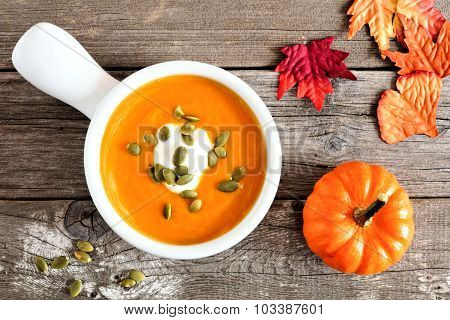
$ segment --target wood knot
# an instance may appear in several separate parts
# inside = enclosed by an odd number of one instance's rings
[[[327,152],[328,151],[330,153],[339,153],[343,151],[345,147],[345,140],[336,136],[334,136],[325,142],[325,147]]]

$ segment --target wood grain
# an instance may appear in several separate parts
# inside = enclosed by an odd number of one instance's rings
[[[358,159],[383,165],[396,174],[401,183],[413,197],[450,197],[450,155],[448,151],[450,140],[450,81],[444,81],[437,122],[440,135],[435,139],[417,135],[397,145],[389,145],[380,140],[375,112],[380,92],[393,86],[395,72],[383,71],[355,71],[359,81],[334,80],[335,94],[327,96],[323,111],[319,114],[307,99],[297,100],[291,91],[281,102],[276,100],[277,73],[261,70],[235,70],[235,74],[249,83],[268,105],[280,132],[283,154],[283,172],[278,197],[294,199],[306,197],[319,177],[341,162]],[[83,162],[84,137],[89,123],[82,114],[35,89],[16,73],[2,72],[0,76],[0,128],[2,156],[0,160],[0,197],[4,199],[15,199],[32,198],[77,199],[89,197],[84,175]],[[130,72],[113,72],[114,76],[121,79]]]
[[[336,37],[333,47],[351,53],[346,63],[352,68],[366,68],[392,66],[390,62],[380,59],[376,44],[369,35],[366,27],[361,30],[352,41],[347,41],[348,17],[346,13],[351,1],[321,1],[309,0],[300,2],[295,0],[273,1],[248,0],[244,1],[226,0],[218,1],[174,0],[146,1],[116,1],[106,2],[101,0],[54,1],[43,0],[29,1],[2,0],[2,9],[0,13],[0,68],[12,68],[11,57],[12,50],[19,37],[33,24],[43,21],[51,22],[65,29],[77,38],[103,67],[143,67],[162,61],[182,59],[202,61],[224,67],[262,67],[273,66],[281,59],[280,47],[308,40],[330,36]],[[448,1],[440,0],[436,4],[448,18],[450,11]]]
[[[346,275],[329,268],[309,250],[302,235],[302,221],[301,216],[303,201],[276,200],[267,216],[256,230],[238,245],[216,256],[197,260],[181,261],[159,258],[135,249],[115,235],[106,225],[90,201],[0,201],[0,224],[2,228],[0,235],[0,299],[65,299],[69,296],[65,288],[72,278],[81,278],[87,287],[80,297],[86,299],[123,299],[127,298],[172,299],[310,299],[450,299],[450,291],[447,280],[450,275],[448,248],[450,199],[417,199],[412,202],[415,212],[416,234],[412,245],[401,262],[382,274],[371,276]],[[36,254],[51,259],[58,255],[66,255],[71,257],[76,239],[90,240],[96,248],[91,265],[83,265],[71,258],[72,264],[63,271],[52,270],[49,276],[43,276],[35,270],[32,259]],[[132,268],[139,268],[148,276],[144,283],[129,291],[123,291],[117,283]]]

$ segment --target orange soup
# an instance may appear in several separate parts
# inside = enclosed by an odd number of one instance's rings
[[[204,242],[222,235],[238,224],[251,209],[258,198],[265,180],[266,164],[266,148],[260,125],[250,108],[240,97],[229,89],[213,80],[201,77],[188,75],[178,75],[155,80],[144,85],[124,99],[112,114],[105,131],[101,149],[101,172],[104,188],[114,208],[131,227],[150,238],[166,243],[186,245]],[[194,125],[196,130],[202,130],[211,142],[213,152],[216,137],[227,130],[231,134],[223,147],[226,151],[226,157],[219,157],[215,166],[206,168],[199,177],[198,184],[194,191],[199,195],[194,199],[187,199],[172,191],[167,183],[154,181],[154,168],[149,171],[149,167],[155,166],[155,148],[166,142],[159,135],[163,126],[182,126],[188,122]],[[221,192],[217,186],[224,181],[232,181],[232,172],[237,167],[245,167],[245,175],[238,183],[238,188],[232,192]],[[201,199],[201,209],[193,213],[189,208],[195,199]],[[142,138],[149,133],[158,139],[156,147]],[[180,107],[187,117],[182,119],[173,117],[176,106]],[[169,217],[165,209],[168,204],[172,207]],[[200,119],[189,118],[187,114]],[[180,176],[175,176],[176,181],[180,180]],[[210,148],[203,143],[202,148]],[[136,148],[130,150],[130,144]],[[173,136],[178,132],[170,132]]]

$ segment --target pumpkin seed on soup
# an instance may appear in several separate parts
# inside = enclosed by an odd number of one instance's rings
[[[154,171],[155,177],[158,182],[163,182],[164,180],[163,172],[164,168],[165,167],[160,164],[155,164]]]
[[[183,117],[182,115],[182,118],[190,122],[197,122],[201,120],[197,117],[188,115],[184,115]]]
[[[133,280],[137,283],[138,283],[144,280],[145,279],[145,275],[140,271],[134,269],[129,272],[129,278]]]
[[[69,290],[71,297],[75,298],[76,297],[80,294],[83,288],[83,284],[82,284],[81,280],[74,280],[69,287]]]
[[[159,132],[159,139],[164,142],[168,140],[170,136],[170,131],[168,127],[166,126],[162,126]]]
[[[173,115],[175,119],[180,120],[182,120],[184,113],[181,107],[182,106],[177,106],[174,111],[174,115]]]
[[[158,141],[154,134],[149,133],[145,133],[147,134],[144,134],[143,139],[144,142],[152,146],[153,146],[157,145]]]
[[[226,158],[227,154],[227,152],[225,148],[223,147],[216,147],[215,149],[214,147],[214,151],[218,158]]]
[[[194,124],[190,122],[187,122],[182,126],[180,130],[183,135],[190,135],[194,132],[195,128],[196,128]]]
[[[218,158],[214,150],[210,150],[208,153],[208,166],[212,168],[213,167],[215,167],[218,161]]]
[[[195,200],[191,203],[189,207],[189,211],[192,213],[198,212],[201,208],[202,206],[202,201],[200,199],[196,199],[198,200]]]
[[[165,182],[169,185],[173,185],[175,184],[176,176],[174,172],[170,169],[165,168],[163,171],[162,171]]]
[[[225,180],[221,182],[220,182],[218,186],[218,189],[223,192],[231,192],[235,191],[238,187],[239,185],[236,181],[230,180]]]
[[[173,156],[172,160],[175,166],[181,166],[183,163],[185,159],[187,154],[187,150],[185,147],[181,146],[177,148],[174,153]]]
[[[148,170],[148,174],[150,178],[152,181],[157,183],[160,182],[156,179],[155,172],[155,167],[154,167],[150,165]]]
[[[69,260],[66,256],[60,256],[56,258],[51,262],[51,267],[54,269],[62,269],[68,266],[70,261]]]
[[[169,203],[165,205],[164,210],[164,216],[166,220],[169,220],[171,216],[172,212],[172,207],[170,203]]]
[[[189,199],[193,199],[197,197],[198,195],[198,193],[196,191],[192,190],[185,190],[179,193],[181,194],[179,194],[182,198]]]
[[[224,131],[220,133],[219,136],[216,137],[215,142],[215,147],[220,147],[224,145],[225,145],[228,140],[230,135],[230,131]]]
[[[90,242],[86,241],[84,241],[80,240],[79,242],[78,240],[76,245],[79,250],[85,252],[89,252],[87,253],[94,251],[94,248]]]
[[[194,142],[192,135],[183,135],[182,133],[182,139],[185,144],[191,146],[195,143]]]
[[[44,258],[40,257],[41,256],[36,256],[34,259],[34,261],[35,265],[39,272],[46,274],[48,274],[48,267],[47,263]]]
[[[127,151],[131,154],[136,156],[140,154],[141,150],[141,148],[139,144],[135,143],[128,143],[126,147]]]
[[[176,183],[178,185],[184,185],[192,181],[193,179],[193,175],[189,174],[185,174],[187,175],[184,175],[180,177],[179,178]]]
[[[179,166],[175,167],[174,171],[177,176],[182,176],[188,174],[188,167],[186,166]]]
[[[245,173],[245,168],[241,166],[242,167],[237,167],[233,170],[232,175],[232,180],[236,181],[237,182],[241,180],[244,177]]]
[[[132,279],[125,279],[120,282],[120,285],[125,288],[130,288],[135,286],[136,285],[136,281]]]
[[[92,261],[92,260],[89,254],[85,252],[79,250],[74,252],[74,255],[76,259],[83,263],[88,263]]]

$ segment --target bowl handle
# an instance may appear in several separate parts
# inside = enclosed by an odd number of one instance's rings
[[[20,39],[13,50],[12,61],[15,68],[26,80],[42,91],[72,106],[84,114],[89,118],[93,117],[97,105],[108,92],[120,82],[104,71],[73,36],[53,24],[42,22],[31,27]]]

